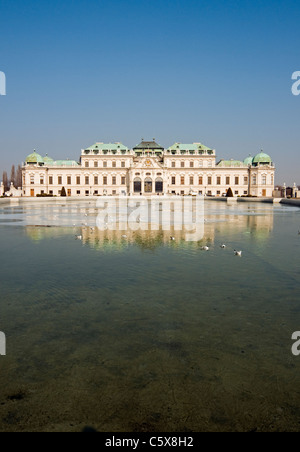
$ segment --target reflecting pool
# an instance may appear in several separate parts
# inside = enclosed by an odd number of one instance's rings
[[[205,203],[204,238],[198,242],[187,242],[181,232],[172,230],[142,231],[101,231],[96,228],[97,210],[93,202],[47,202],[0,206],[1,293],[0,304],[0,331],[5,333],[7,341],[7,357],[0,356],[0,431],[82,431],[87,425],[99,431],[167,432],[216,431],[298,431],[300,426],[300,359],[291,354],[292,332],[300,330],[299,290],[300,286],[300,209],[259,203],[240,203],[232,205],[210,201]],[[241,258],[234,255],[234,249],[244,251]],[[201,250],[206,244],[210,251]]]

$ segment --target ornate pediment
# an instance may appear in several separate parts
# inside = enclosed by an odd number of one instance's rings
[[[151,157],[142,157],[144,158],[139,158],[139,159],[135,161],[134,167],[137,169],[137,168],[142,169],[147,169],[151,170],[152,169],[156,170],[157,169],[161,170],[163,169],[163,165],[158,161],[158,159]]]

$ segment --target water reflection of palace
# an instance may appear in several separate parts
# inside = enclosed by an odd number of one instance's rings
[[[26,226],[26,233],[31,240],[38,241],[62,237],[71,237],[75,239],[76,236],[81,235],[83,244],[99,250],[110,249],[121,249],[125,248],[129,245],[135,245],[143,249],[153,249],[162,245],[183,246],[187,241],[187,235],[190,231],[182,230],[177,230],[173,227],[166,229],[160,227],[156,230],[151,230],[151,225],[142,225],[140,229],[134,230],[123,228],[118,225],[118,230],[101,230],[94,226],[87,225],[69,227],[49,226]],[[212,245],[218,240],[222,240],[226,241],[226,237],[233,234],[252,234],[254,240],[264,241],[268,238],[273,229],[274,218],[273,209],[268,211],[263,211],[243,212],[228,214],[229,212],[225,210],[219,213],[211,213],[207,212],[204,225],[198,240],[191,241],[191,245],[200,246],[204,243],[208,243]]]

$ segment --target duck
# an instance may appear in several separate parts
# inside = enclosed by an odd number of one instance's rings
[[[210,248],[207,246],[203,246],[201,249],[205,251],[209,251]]]
[[[242,255],[242,251],[240,251],[234,250],[234,254],[237,256],[241,257]]]
[[[170,239],[171,241],[175,241],[175,237],[171,236]]]
[[[77,237],[76,235],[76,240],[82,240],[83,236],[82,238],[82,235],[78,235]]]
[[[225,243],[224,245],[223,243],[220,247],[223,249],[227,248],[226,247]]]

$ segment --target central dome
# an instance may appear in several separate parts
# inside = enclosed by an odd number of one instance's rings
[[[254,157],[253,162],[254,165],[263,164],[268,165],[266,164],[270,165],[272,164],[272,160],[270,156],[262,151]]]

